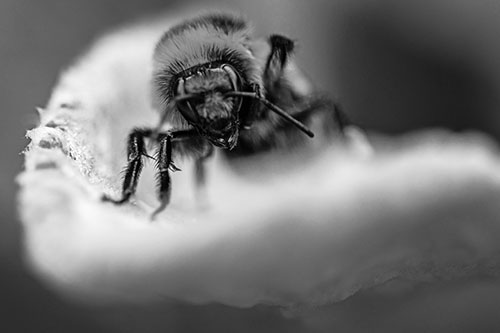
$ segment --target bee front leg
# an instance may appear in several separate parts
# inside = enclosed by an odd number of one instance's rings
[[[200,157],[195,160],[195,179],[196,185],[197,187],[201,187],[205,186],[206,182],[206,178],[205,161],[211,156],[212,156],[214,149],[212,145],[209,145],[206,152]]]
[[[187,139],[198,137],[199,135],[196,130],[192,129],[180,130],[170,132],[156,133],[154,136],[159,145],[157,156],[157,163],[158,173],[157,178],[158,184],[158,197],[160,201],[160,205],[152,214],[151,218],[153,219],[166,208],[170,201],[171,193],[171,178],[169,172],[172,171],[179,171],[180,169],[175,166],[172,159],[172,150],[174,142],[178,141],[189,140]]]
[[[127,164],[123,181],[122,190],[122,197],[119,199],[114,199],[106,195],[104,195],[102,199],[116,204],[122,204],[128,201],[132,195],[136,192],[137,185],[143,166],[143,157],[147,155],[144,142],[144,138],[151,135],[151,130],[145,129],[134,129],[129,135],[127,143]]]
[[[198,202],[202,205],[206,197],[204,192],[206,184],[206,170],[205,161],[213,154],[214,150],[213,145],[208,145],[207,149],[203,155],[195,160],[195,169],[194,167],[195,175],[196,197]]]
[[[171,180],[169,172],[170,169],[174,171],[180,170],[172,163],[172,136],[169,134],[160,134],[158,138],[159,143],[159,147],[157,155],[158,177],[158,197],[160,201],[160,205],[152,214],[152,220],[158,214],[166,208],[170,201],[171,193]]]

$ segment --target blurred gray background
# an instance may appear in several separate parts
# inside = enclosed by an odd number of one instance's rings
[[[399,296],[365,292],[339,304],[296,318],[285,318],[278,309],[262,307],[244,310],[215,305],[193,306],[183,304],[125,305],[87,305],[71,303],[49,290],[27,271],[22,260],[22,229],[16,217],[16,187],[14,179],[22,168],[22,151],[27,142],[24,138],[25,131],[36,124],[35,106],[44,106],[60,72],[101,33],[115,26],[163,11],[172,12],[194,2],[169,0],[43,0],[0,0],[0,87],[2,155],[1,159],[0,288],[0,332],[252,332],[321,332],[336,329],[342,332],[387,331],[492,331],[500,328],[497,310],[500,290],[496,281],[457,282],[421,287]],[[431,127],[443,127],[458,131],[472,129],[489,133],[496,139],[500,138],[499,99],[497,93],[500,81],[500,3],[492,0],[425,0],[237,1],[202,2],[205,7],[238,9],[254,21],[259,36],[280,32],[297,40],[297,61],[316,85],[338,99],[354,122],[372,131],[395,134]]]

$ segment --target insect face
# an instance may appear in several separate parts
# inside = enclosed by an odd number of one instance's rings
[[[216,146],[227,149],[232,149],[236,144],[238,139],[240,123],[239,118],[239,113],[242,102],[242,97],[228,96],[228,93],[233,93],[241,90],[241,85],[240,80],[234,69],[229,64],[217,64],[209,63],[203,65],[197,66],[180,74],[176,83],[175,96],[177,108],[186,120],[190,124],[197,129],[199,133]]]

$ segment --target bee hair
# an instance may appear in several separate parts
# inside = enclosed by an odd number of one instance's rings
[[[250,50],[249,44],[252,30],[246,20],[239,16],[228,14],[217,13],[202,16],[183,22],[173,27],[163,35],[156,47],[154,55],[153,82],[155,89],[156,104],[163,113],[167,108],[167,104],[171,102],[174,95],[174,87],[178,74],[184,72],[200,64],[207,63],[228,63],[239,73],[244,84],[256,84],[263,86],[259,68]],[[178,112],[170,112],[166,120],[177,125],[185,125],[185,121]]]

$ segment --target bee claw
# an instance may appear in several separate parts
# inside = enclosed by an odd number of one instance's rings
[[[156,158],[152,156],[147,154],[144,154],[142,155],[150,159],[155,160],[156,160]]]
[[[181,171],[183,170],[179,168],[172,163],[170,163],[169,168],[169,170],[173,171],[171,172]]]
[[[150,216],[150,220],[151,222],[155,222],[156,218],[159,213],[158,211],[154,211]]]
[[[130,194],[126,194],[120,199],[115,199],[105,194],[103,194],[100,199],[104,202],[108,202],[112,203],[116,205],[121,205],[125,203],[129,200],[130,196]]]
[[[169,196],[163,196],[165,197],[161,198],[161,202],[160,206],[153,211],[150,216],[151,223],[155,221],[157,216],[166,208],[169,202]]]

